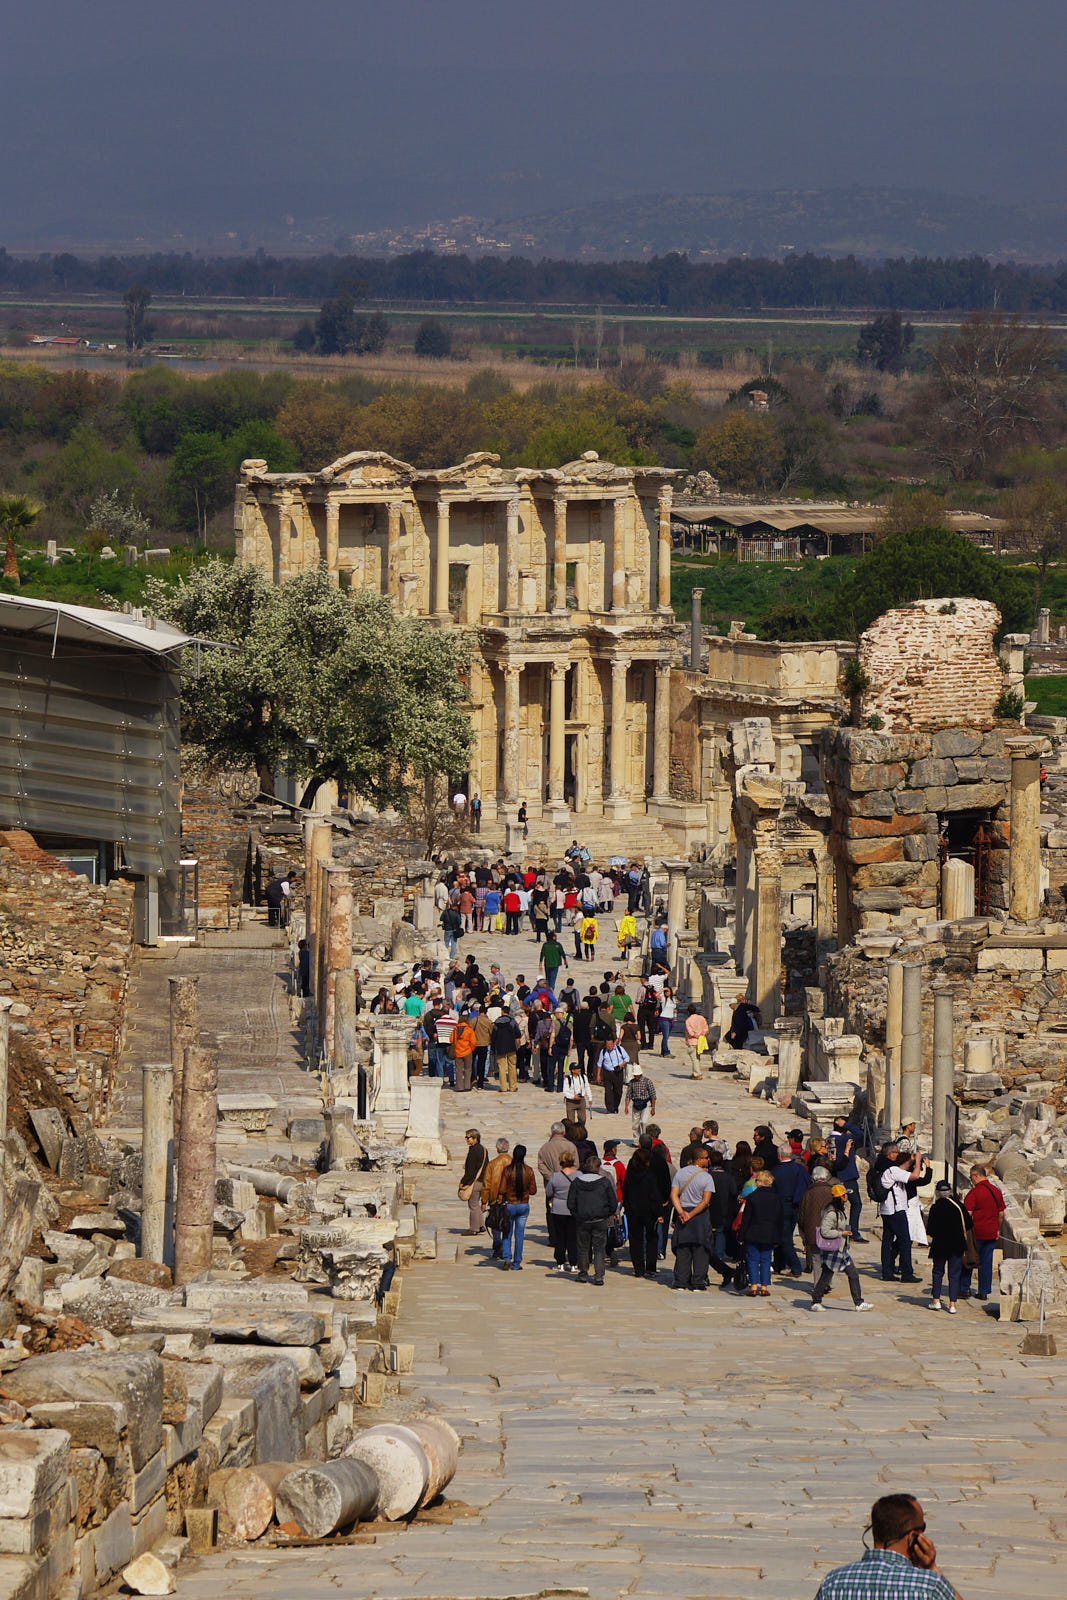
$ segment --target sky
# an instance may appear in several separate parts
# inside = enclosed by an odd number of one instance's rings
[[[6,63],[0,114],[0,244],[70,244],[182,231],[194,244],[235,229],[252,241],[275,241],[289,224],[327,218],[343,234],[463,214],[506,218],[632,194],[889,185],[1036,204],[1067,201],[1067,101],[1060,83],[1067,36],[1064,0],[719,0],[375,0],[32,0],[0,0],[0,32]]]

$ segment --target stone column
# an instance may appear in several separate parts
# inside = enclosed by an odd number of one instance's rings
[[[215,1200],[218,1052],[194,1046],[187,1052],[182,1114],[182,1135],[179,1147],[176,1201],[174,1280],[176,1284],[183,1284],[211,1269],[213,1220]]]
[[[802,1017],[776,1017],[773,1025],[779,1041],[778,1054],[777,1097],[779,1105],[789,1106],[799,1085],[803,1056],[802,1039],[804,1024]]]
[[[333,829],[328,823],[305,821],[305,936],[308,940],[310,989],[313,998],[316,993],[316,988],[321,930],[318,897],[320,863],[329,860],[332,850]]]
[[[611,662],[611,717],[609,779],[609,797],[605,804],[605,815],[619,820],[630,816],[630,800],[626,790],[627,741],[627,710],[626,679],[629,662],[621,658],[613,658]]]
[[[436,509],[435,563],[435,590],[434,613],[441,618],[449,616],[449,502],[443,499],[438,499]]]
[[[143,1259],[173,1266],[173,1194],[174,1114],[173,1093],[174,1075],[172,1062],[145,1063],[142,1078],[142,1198],[140,1254]]]
[[[413,1018],[378,1015],[372,1021],[376,1058],[376,1087],[369,1110],[381,1126],[385,1137],[393,1142],[402,1140],[407,1130],[410,1098],[407,1070],[407,1048],[414,1026]]]
[[[278,514],[278,567],[279,581],[283,581],[291,572],[290,558],[291,552],[292,517],[292,493],[288,491],[281,491],[277,504]]]
[[[1013,920],[1028,922],[1039,917],[1041,904],[1040,859],[1040,760],[1031,741],[1009,742],[1007,747],[1011,757],[1009,898],[1009,915]]]
[[[1041,608],[1038,613],[1038,619],[1033,642],[1038,646],[1048,646],[1050,639],[1050,612],[1048,608]]]
[[[946,1099],[952,1096],[954,1085],[954,1002],[952,994],[948,990],[934,989],[933,1045],[932,1128],[931,1156],[934,1162],[942,1163],[946,1162]]]
[[[671,539],[670,518],[672,499],[672,489],[668,486],[660,490],[658,498],[658,606],[660,610],[669,610],[671,605]],[[699,652],[695,664],[699,666]],[[703,591],[693,591],[698,595]]]
[[[13,1002],[9,997],[0,998],[0,1146],[6,1138],[8,1129],[8,1093],[10,1030],[10,1010]],[[3,1153],[0,1149],[0,1177],[3,1169]]]
[[[506,580],[505,609],[510,613],[518,610],[519,603],[519,556],[520,510],[521,503],[519,497],[512,497],[507,503],[506,548]]]
[[[336,586],[339,582],[338,560],[339,556],[339,505],[335,498],[328,496],[325,503],[326,535],[325,564],[331,582]]]
[[[626,610],[626,562],[625,531],[626,501],[621,497],[614,500],[613,505],[612,578],[612,611],[617,612]]]
[[[684,861],[666,862],[668,873],[668,956],[672,971],[676,963],[679,937],[686,929],[686,899],[687,865]]]
[[[197,976],[169,978],[170,1004],[170,1033],[173,1080],[172,1086],[173,1130],[175,1141],[180,1140],[186,1050],[200,1044],[200,1025]]]
[[[702,664],[703,631],[702,624],[702,602],[703,588],[693,588],[691,596],[691,619],[690,664],[692,670],[700,672]]]
[[[836,913],[835,868],[833,858],[824,850],[815,855],[816,893],[816,959],[819,964],[836,946]]]
[[[941,873],[941,916],[944,921],[955,921],[975,916],[975,875],[973,866],[959,859],[950,858],[944,863]]]
[[[882,1121],[891,1134],[900,1119],[901,1053],[903,988],[904,965],[902,961],[890,961],[887,965],[887,985],[885,1102],[882,1111]]]
[[[520,664],[508,661],[504,668],[504,804],[517,806],[519,802],[520,698]]]
[[[756,909],[755,948],[749,986],[749,999],[758,1007],[763,1028],[770,1029],[781,1008],[782,929],[781,916],[781,859],[776,849],[756,848]]]
[[[556,660],[550,666],[550,710],[548,767],[549,809],[556,811],[567,810],[564,801],[565,724],[565,695],[567,664]]]
[[[656,687],[654,717],[653,784],[653,800],[664,802],[670,795],[670,721],[671,671],[669,663],[661,663],[656,665]]]
[[[338,973],[349,971],[352,965],[353,888],[351,869],[339,864],[331,864],[328,870],[328,911],[326,961],[326,983],[322,1031],[321,1038],[327,1053],[332,1050],[335,1022],[335,986]]]
[[[735,967],[738,974],[748,978],[751,968],[752,946],[752,910],[755,881],[755,866],[751,843],[747,837],[739,833],[736,849],[735,909]]]
[[[552,611],[563,613],[566,609],[566,545],[567,503],[564,497],[556,497],[554,501],[553,576],[553,592]]]
[[[901,1125],[913,1120],[918,1124],[921,1111],[922,1027],[922,967],[917,963],[906,963],[903,967],[901,1046],[901,1079],[899,1121]]]
[[[390,501],[387,507],[388,518],[387,531],[387,593],[394,597],[399,597],[400,540],[402,508],[399,503]]]
[[[336,973],[334,988],[334,1021],[332,1058],[335,1072],[344,1072],[356,1065],[357,989],[355,972],[351,968]]]

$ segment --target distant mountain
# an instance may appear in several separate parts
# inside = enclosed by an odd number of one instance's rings
[[[471,248],[476,238],[514,251],[570,258],[605,259],[640,258],[683,250],[694,258],[721,259],[737,255],[781,257],[793,251],[877,259],[893,256],[984,256],[995,259],[1046,262],[1067,258],[1067,205],[1021,206],[913,189],[856,187],[836,189],[796,189],[709,194],[651,195],[606,200],[494,222],[465,218],[431,227],[434,236],[443,228],[456,247]]]

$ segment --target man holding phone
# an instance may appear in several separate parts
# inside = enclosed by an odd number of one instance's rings
[[[881,1497],[872,1505],[870,1527],[874,1549],[866,1547],[860,1561],[830,1571],[819,1587],[815,1600],[962,1600],[957,1591],[936,1566],[936,1548],[927,1534],[923,1509],[915,1497],[904,1493]]]

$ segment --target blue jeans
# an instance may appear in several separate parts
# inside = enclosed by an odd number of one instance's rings
[[[562,931],[563,919],[564,914],[563,910],[554,908],[552,912],[552,919],[555,930],[557,934]]]
[[[859,1235],[862,1209],[862,1200],[858,1180],[843,1180],[849,1204],[849,1231],[854,1235]]]
[[[512,1223],[510,1234],[503,1240],[503,1260],[510,1262],[515,1266],[521,1265],[525,1231],[530,1209],[528,1203],[519,1204],[507,1203],[507,1211]]]
[[[948,1289],[948,1296],[950,1303],[955,1303],[959,1297],[962,1275],[962,1255],[948,1256],[948,1260],[932,1257],[932,1298],[940,1299],[944,1272],[947,1263]]]
[[[441,1063],[442,1055],[441,1047],[433,1042],[427,1045],[427,1075],[431,1077],[439,1077],[443,1076]]]
[[[451,960],[456,958],[458,947],[458,935],[455,931],[449,930],[445,930],[443,934],[447,952]]]
[[[760,1286],[770,1287],[771,1275],[773,1246],[760,1246],[753,1244],[746,1244],[746,1258],[751,1285],[755,1287]]]
[[[979,1296],[988,1296],[992,1289],[992,1275],[993,1255],[997,1240],[976,1240],[975,1243],[979,1258],[977,1292]],[[972,1282],[972,1270],[968,1269],[963,1273],[962,1290],[970,1293]]]
[[[657,1027],[660,1034],[661,1042],[661,1055],[665,1056],[670,1054],[668,1043],[670,1036],[672,1024],[672,1019],[660,1017],[657,1022]]]

